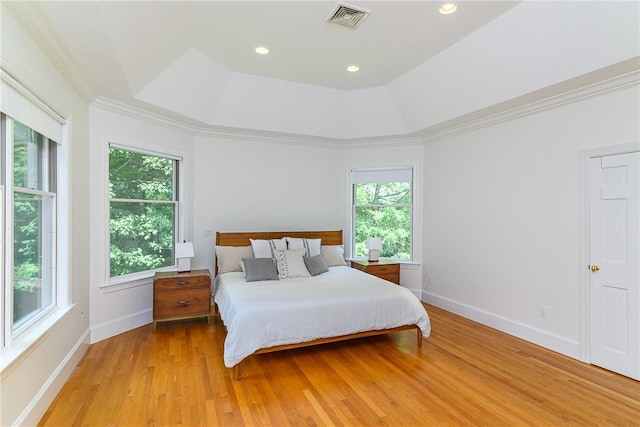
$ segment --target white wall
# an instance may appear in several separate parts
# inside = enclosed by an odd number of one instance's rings
[[[15,424],[30,425],[37,423],[87,347],[88,322],[80,323],[80,312],[89,313],[89,188],[88,184],[89,178],[89,130],[88,107],[31,38],[23,29],[4,3],[2,3],[1,18],[2,68],[70,121],[69,150],[69,199],[72,215],[69,220],[70,234],[68,243],[71,249],[68,277],[70,281],[71,307],[44,336],[26,345],[27,350],[10,365],[0,373],[0,426]],[[4,351],[0,357],[4,358],[8,355]]]
[[[341,151],[330,146],[325,147],[314,144],[285,144],[277,142],[231,140],[213,136],[198,136],[195,143],[194,167],[197,175],[194,184],[194,240],[196,257],[193,262],[195,266],[214,270],[214,237],[205,237],[205,229],[216,231],[330,230],[345,229],[344,192],[345,170]]]
[[[134,283],[109,285],[108,256],[108,227],[109,215],[107,186],[108,180],[108,146],[109,142],[182,156],[185,174],[182,185],[184,205],[183,209],[186,214],[184,239],[191,239],[191,226],[193,218],[192,199],[192,189],[195,170],[192,166],[193,158],[193,132],[181,129],[170,123],[142,119],[129,113],[113,111],[101,103],[91,105],[91,207],[92,211],[91,224],[91,309],[90,313],[91,335],[92,343],[152,322],[152,276]]]
[[[640,92],[636,85],[425,145],[424,158],[424,245],[425,277],[432,275],[435,283],[424,286],[426,300],[575,357],[579,357],[581,320],[581,293],[584,265],[582,254],[584,246],[581,162],[582,150],[640,141]],[[550,307],[547,320],[539,317],[540,304]]]

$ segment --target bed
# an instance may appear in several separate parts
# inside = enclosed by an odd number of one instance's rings
[[[216,311],[227,329],[224,347],[224,362],[226,367],[233,369],[233,379],[240,379],[240,363],[251,355],[290,349],[331,342],[408,330],[416,330],[417,346],[421,347],[423,337],[428,337],[431,329],[429,317],[421,302],[407,289],[350,267],[345,262],[342,253],[342,230],[334,231],[216,233],[216,289],[214,297]],[[255,276],[252,265],[266,266],[269,272]],[[275,278],[268,264],[275,265],[279,277]],[[301,255],[305,264],[302,268],[297,264]],[[240,267],[240,260],[244,260],[244,272]],[[303,267],[310,274],[304,275]],[[262,280],[267,276],[272,280]]]

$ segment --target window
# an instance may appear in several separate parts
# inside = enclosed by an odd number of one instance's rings
[[[413,192],[412,183],[413,171],[410,167],[400,169],[362,170],[352,170],[352,219],[353,231],[352,252],[354,257],[359,258],[369,256],[365,243],[368,237],[380,237],[382,241],[382,248],[380,252],[380,257],[400,260],[412,260],[412,238]]]
[[[34,130],[6,115],[2,115],[2,162],[3,216],[7,224],[12,224],[4,228],[4,269],[7,279],[4,289],[5,301],[5,313],[11,313],[9,317],[2,318],[9,324],[12,335],[17,335],[27,328],[56,306],[57,278],[56,272],[57,244],[56,238],[57,214],[56,182],[57,166],[56,156],[57,144]]]
[[[178,172],[181,159],[173,156],[143,151],[111,144],[109,151],[110,247],[110,278],[127,276],[175,265],[174,246],[177,240],[179,196],[178,191]]]

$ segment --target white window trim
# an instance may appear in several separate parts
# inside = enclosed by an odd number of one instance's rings
[[[184,212],[184,206],[188,203],[189,197],[186,182],[190,165],[189,152],[175,148],[114,135],[103,135],[101,139],[100,156],[100,162],[97,173],[101,177],[100,194],[96,194],[95,207],[103,214],[95,219],[100,222],[95,227],[102,231],[96,234],[98,253],[96,258],[98,262],[94,264],[100,277],[98,287],[103,294],[119,291],[150,284],[156,271],[166,271],[175,270],[177,266],[173,265],[157,269],[120,276],[114,278],[110,277],[110,230],[109,217],[110,202],[108,189],[109,179],[109,148],[118,148],[143,154],[147,154],[165,157],[180,161],[178,184],[179,201],[177,205],[178,213],[178,228],[177,232],[178,240],[185,240],[189,222]]]
[[[0,318],[0,380],[11,371],[12,367],[29,354],[30,350],[44,341],[60,323],[61,319],[72,309],[70,271],[71,210],[69,153],[71,142],[69,132],[71,128],[71,118],[65,118],[10,76],[4,70],[0,70],[0,111],[12,119],[18,121],[57,143],[56,161],[55,228],[54,244],[56,249],[56,255],[54,259],[55,293],[52,307],[38,315],[38,320],[26,325],[19,331],[13,331],[12,321],[7,321],[13,317],[12,308],[8,313],[6,309],[10,304],[6,298],[0,298],[3,309]],[[8,272],[5,269],[5,260],[13,254],[7,253],[6,242],[0,237],[0,257],[3,261],[0,265],[0,274],[4,297]],[[4,213],[6,197],[13,197],[13,190],[0,184],[0,206]],[[5,216],[4,231],[13,225],[11,220]],[[7,126],[7,133],[12,130]]]
[[[18,327],[12,330],[12,335],[14,339],[19,337],[40,321],[50,313],[57,309],[60,304],[58,299],[58,295],[57,256],[59,243],[57,237],[57,206],[58,202],[56,193],[45,191],[28,189],[14,186],[10,191],[12,199],[14,198],[16,191],[19,193],[37,196],[48,197],[52,199],[53,209],[52,215],[53,215],[52,221],[53,227],[51,239],[55,248],[50,260],[51,265],[52,289],[52,302],[50,306],[42,310],[29,319],[27,319]],[[4,235],[9,232],[8,226]],[[13,239],[13,230],[11,230],[11,236]],[[13,280],[12,272],[6,272],[10,274]],[[13,253],[11,249],[11,257],[13,257]],[[14,218],[12,212],[10,217]]]
[[[13,303],[15,296],[13,292],[13,269],[4,270],[3,281],[3,289],[5,296],[3,303],[3,341],[4,347],[10,347],[23,336],[43,322],[48,316],[60,307],[64,307],[69,302],[58,298],[61,293],[57,288],[70,285],[66,281],[64,286],[57,274],[59,270],[58,265],[59,253],[61,244],[58,238],[58,189],[54,192],[44,190],[25,188],[13,185],[13,176],[7,171],[13,171],[13,123],[18,120],[5,114],[5,135],[6,143],[4,155],[6,164],[7,176],[7,187],[4,195],[3,206],[8,206],[7,201],[11,200],[12,207],[16,192],[31,195],[51,198],[53,206],[52,219],[53,228],[51,238],[52,245],[54,249],[50,259],[52,295],[51,305],[37,312],[33,317],[25,319],[23,323],[14,328],[13,315]],[[13,258],[13,244],[7,244],[13,242],[14,228],[13,208],[5,212],[4,234],[6,238],[3,254],[3,265]],[[43,165],[43,186],[48,189],[48,165]],[[54,141],[43,135],[47,146],[44,157],[48,157],[48,145],[50,141],[59,146],[58,142]],[[56,158],[56,176],[60,168],[60,160]],[[5,298],[8,293],[12,294],[11,298]]]

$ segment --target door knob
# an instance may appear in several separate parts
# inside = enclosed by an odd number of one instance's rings
[[[596,272],[599,271],[600,267],[596,265],[591,265],[590,269],[592,272]]]

